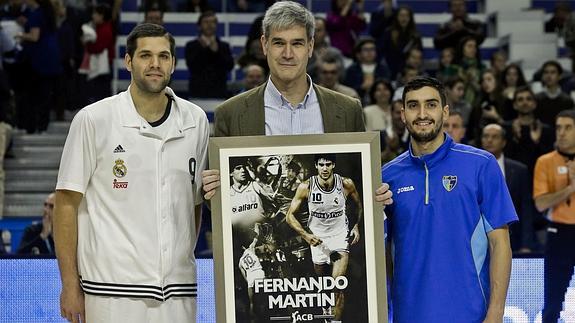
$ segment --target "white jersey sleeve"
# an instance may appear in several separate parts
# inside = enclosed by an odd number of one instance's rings
[[[91,177],[96,167],[97,154],[95,144],[95,128],[93,123],[87,110],[83,109],[78,112],[72,121],[62,154],[59,171],[56,189],[75,191],[84,194],[86,190]]]

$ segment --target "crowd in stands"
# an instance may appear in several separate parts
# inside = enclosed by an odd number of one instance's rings
[[[542,58],[540,70],[530,79],[526,79],[520,64],[508,61],[505,51],[497,52],[490,57],[481,57],[480,48],[486,37],[486,24],[468,17],[464,0],[449,0],[451,18],[439,27],[433,39],[434,48],[439,52],[438,63],[433,67],[424,60],[422,38],[412,9],[406,6],[395,6],[393,0],[385,0],[372,12],[364,11],[364,0],[332,0],[330,10],[324,15],[316,17],[315,47],[307,69],[314,82],[327,88],[359,99],[364,107],[365,123],[368,130],[381,132],[381,162],[387,162],[407,149],[408,135],[401,120],[401,97],[404,84],[417,76],[430,75],[442,80],[447,88],[451,115],[444,128],[456,141],[484,148],[501,160],[518,161],[527,171],[513,172],[502,169],[506,177],[519,176],[527,180],[521,184],[530,191],[535,164],[538,157],[554,149],[555,135],[555,117],[561,111],[574,108],[571,94],[575,89],[575,74],[563,69],[554,57]],[[31,133],[46,131],[51,110],[61,120],[64,110],[75,110],[110,95],[121,0],[105,1],[91,7],[73,2],[65,3],[61,0],[5,0],[0,9],[1,30],[0,101],[0,120]],[[146,22],[163,24],[165,11],[199,12],[198,32],[185,46],[185,62],[189,72],[189,97],[224,99],[264,84],[269,68],[260,42],[262,16],[255,19],[247,36],[243,53],[235,58],[228,43],[217,36],[218,11],[223,9],[219,1],[195,0],[178,1],[150,0],[142,4]],[[535,208],[532,201],[517,201],[522,224],[512,228],[513,251],[542,251],[544,218]],[[559,3],[552,18],[545,25],[546,32],[555,32],[565,38],[567,46],[575,46],[575,17],[567,3]],[[264,0],[226,0],[227,11],[262,13],[274,1]],[[227,77],[235,65],[243,68],[243,79],[230,82]]]

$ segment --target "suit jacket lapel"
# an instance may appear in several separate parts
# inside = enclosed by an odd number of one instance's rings
[[[514,177],[515,179],[514,172],[514,167],[511,167],[510,163],[505,159],[504,160],[505,179],[509,189],[512,185],[513,187],[512,180]]]
[[[319,103],[323,121],[324,131],[325,133],[344,132],[343,126],[344,126],[342,121],[343,119],[341,106],[327,95],[325,91],[314,84],[314,89]]]
[[[241,124],[240,129],[242,136],[257,135],[265,135],[265,116],[264,101],[265,83],[245,98],[245,105],[241,107],[243,110],[240,119]]]

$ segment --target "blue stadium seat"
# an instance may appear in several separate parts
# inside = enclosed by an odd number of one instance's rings
[[[532,3],[531,8],[543,9],[546,11],[544,12],[552,13],[554,10],[555,5],[557,1],[555,0],[532,0]],[[569,3],[572,9],[575,9],[575,0],[565,0],[567,1],[564,1]]]

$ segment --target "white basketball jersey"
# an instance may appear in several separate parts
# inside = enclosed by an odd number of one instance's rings
[[[334,185],[331,191],[325,191],[320,187],[318,177],[313,175],[309,181],[309,194],[308,198],[309,216],[308,226],[313,234],[320,237],[326,237],[340,234],[348,231],[348,222],[346,214],[346,200],[343,188],[343,181],[340,175],[334,173]]]
[[[232,224],[239,224],[250,225],[256,222],[261,221],[264,217],[264,211],[261,199],[257,192],[255,191],[253,182],[252,182],[239,191],[232,186],[230,190],[230,199],[232,210]]]
[[[262,266],[259,259],[255,253],[253,249],[248,248],[244,252],[240,258],[239,262],[239,266],[245,270],[246,272],[246,276],[247,276],[252,272],[254,272],[258,270],[262,270]]]

